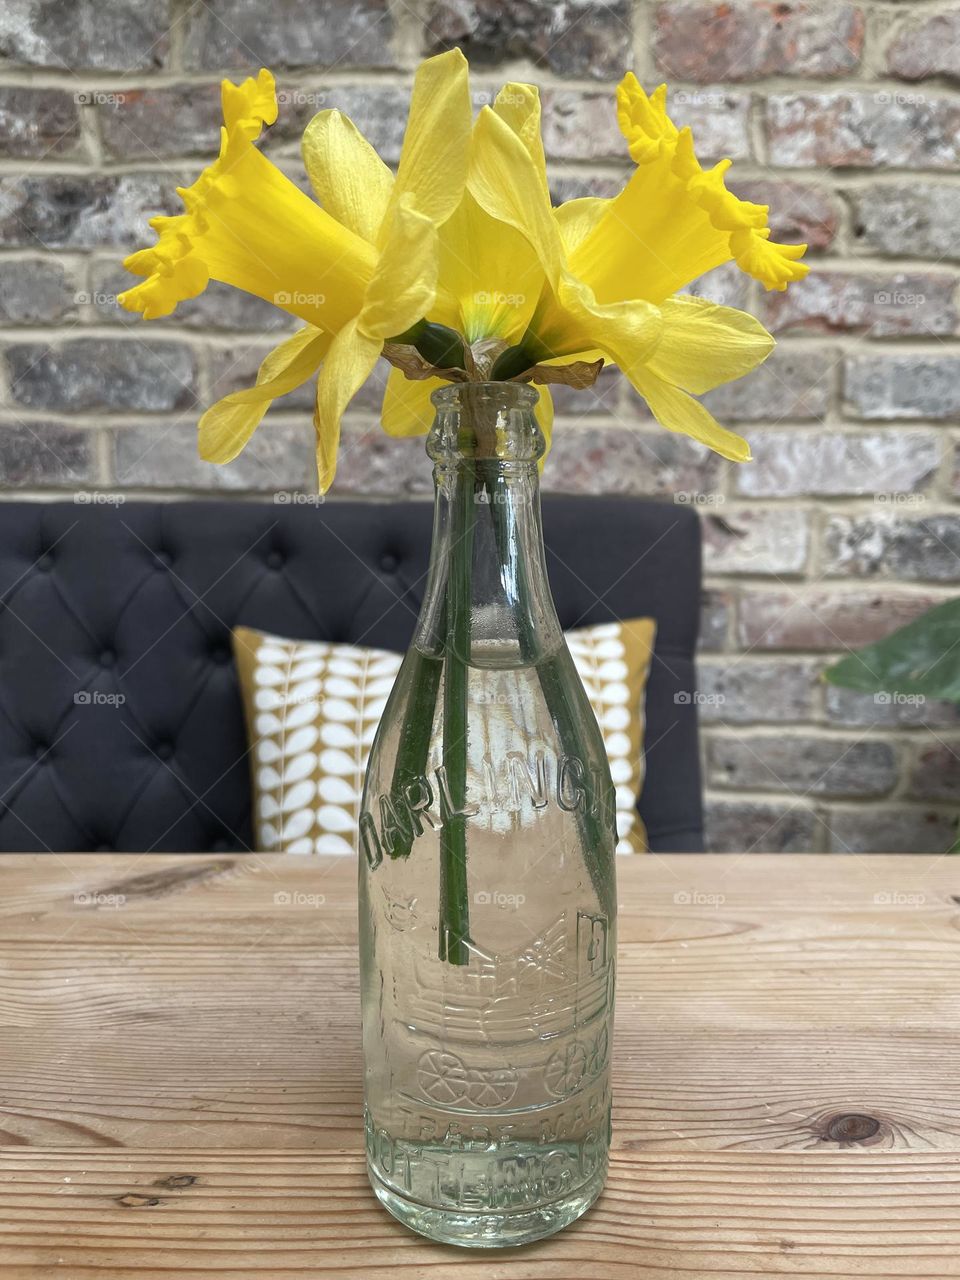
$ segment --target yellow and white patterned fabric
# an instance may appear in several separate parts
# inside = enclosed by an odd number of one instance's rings
[[[241,626],[233,635],[250,747],[255,839],[258,850],[308,854],[347,854],[356,852],[360,801],[365,770],[376,729],[402,660],[401,655],[372,647],[286,639]],[[645,691],[655,636],[655,623],[648,618],[578,629],[565,633],[568,645],[601,728],[616,789],[618,853],[646,851],[646,835],[636,809],[644,774],[643,740]]]

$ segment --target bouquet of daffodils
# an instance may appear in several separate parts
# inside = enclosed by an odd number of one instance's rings
[[[705,171],[698,162],[690,130],[677,128],[667,114],[665,85],[648,96],[630,73],[617,89],[617,118],[635,168],[615,198],[582,198],[551,206],[535,87],[511,82],[473,120],[466,59],[457,49],[425,61],[417,71],[400,161],[395,176],[348,118],[336,110],[321,110],[304,130],[302,152],[314,200],[262,154],[255,143],[279,114],[273,77],[267,69],[239,85],[223,82],[220,155],[181,196],[186,212],[152,220],[158,243],[130,256],[124,265],[143,281],[120,296],[121,305],[150,319],[165,316],[216,279],[272,302],[304,323],[263,361],[254,387],[228,395],[204,413],[198,426],[201,457],[227,463],[245,447],[272,401],[317,375],[315,423],[319,487],[325,492],[334,478],[342,413],[383,355],[392,365],[381,418],[388,434],[425,434],[432,420],[431,393],[445,381],[527,380],[542,386],[537,416],[549,442],[552,413],[548,384],[590,385],[605,362],[618,366],[663,427],[691,436],[732,461],[749,460],[748,443],[718,423],[695,396],[750,372],[770,354],[774,340],[750,314],[677,292],[700,275],[731,260],[769,289],[782,289],[808,271],[800,261],[806,247],[772,242],[765,207],[739,200],[725,186],[728,159]]]

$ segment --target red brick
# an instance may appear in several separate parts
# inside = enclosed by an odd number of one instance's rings
[[[938,601],[930,595],[907,595],[889,591],[847,591],[801,590],[793,591],[746,591],[739,605],[739,641],[743,645],[760,650],[839,650],[863,646],[881,638],[923,613]]]
[[[820,270],[793,284],[784,292],[771,292],[761,296],[759,318],[771,331],[842,332],[863,332],[872,337],[923,335],[953,335],[957,328],[957,315],[954,303],[957,281],[953,275],[926,273],[866,274]]]
[[[654,47],[658,67],[669,77],[698,81],[752,80],[778,74],[798,76],[827,77],[849,74],[858,67],[863,47],[864,19],[862,8],[835,0],[822,0],[818,3],[793,2],[775,3],[770,0],[736,3],[695,0],[672,0],[656,7]]]
[[[762,179],[742,179],[732,178],[727,185],[739,196],[754,203],[768,206],[771,236],[774,240],[792,243],[806,243],[812,251],[824,249],[832,244],[837,234],[840,218],[839,202],[833,193],[814,186],[801,183]]]
[[[878,90],[874,92],[845,92],[768,95],[766,111],[766,129],[771,163],[788,168],[819,166],[927,168],[954,171],[960,161],[960,101],[917,92]]]
[[[908,80],[915,81],[937,76],[960,79],[960,7],[945,12],[929,14],[908,23],[899,30],[888,49],[887,66],[892,73]]]

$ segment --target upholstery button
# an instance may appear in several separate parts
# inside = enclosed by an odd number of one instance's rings
[[[36,568],[42,572],[51,572],[53,565],[53,558],[50,553],[46,553],[36,561]]]
[[[269,553],[266,557],[266,563],[268,567],[274,570],[281,568],[284,563],[284,556],[280,551],[274,550]]]
[[[394,553],[386,552],[380,556],[380,566],[382,571],[389,574],[396,572],[399,564],[398,558]]]
[[[172,757],[174,751],[173,744],[165,740],[155,744],[154,753],[159,759],[166,761]]]
[[[154,568],[158,571],[169,568],[172,564],[172,557],[169,552],[161,550],[154,553]]]
[[[106,648],[101,652],[99,659],[100,665],[107,668],[114,665],[116,658],[115,652],[112,649]]]
[[[40,762],[47,754],[49,750],[49,744],[42,742],[36,742],[34,745],[34,757],[36,761]]]
[[[103,842],[95,847],[95,851],[100,852],[112,852],[114,846],[108,842]]]
[[[220,645],[212,649],[210,653],[210,657],[213,662],[218,665],[224,665],[229,662],[231,654],[229,649],[225,646]]]

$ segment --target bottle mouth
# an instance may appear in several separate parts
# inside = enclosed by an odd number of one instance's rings
[[[474,407],[495,407],[505,409],[516,407],[531,408],[540,400],[539,392],[530,384],[500,381],[450,383],[431,393],[431,401],[437,410],[458,409],[468,404]]]

